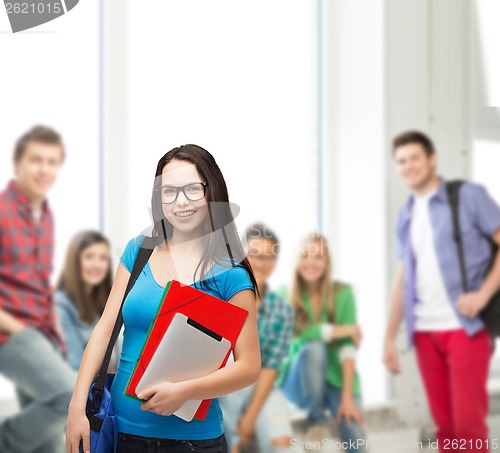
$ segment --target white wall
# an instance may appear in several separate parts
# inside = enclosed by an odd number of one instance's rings
[[[385,120],[384,116],[385,100],[384,75],[384,2],[370,0],[354,2],[347,0],[341,0],[334,2],[324,2],[324,103],[325,207],[326,230],[334,236],[334,265],[336,277],[353,285],[356,296],[359,321],[365,334],[358,361],[363,389],[363,398],[366,406],[386,401],[385,373],[381,363],[382,335],[385,318],[386,247],[385,236],[385,147],[384,138]]]

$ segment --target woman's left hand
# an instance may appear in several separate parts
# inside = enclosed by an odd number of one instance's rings
[[[146,411],[146,410],[160,415],[169,416],[179,409],[187,400],[184,396],[184,392],[181,391],[180,385],[181,383],[164,382],[153,386],[145,390],[140,394],[136,395],[141,399],[147,400],[141,406],[141,410]]]
[[[364,424],[364,418],[362,412],[358,408],[352,398],[347,398],[349,399],[342,400],[338,410],[337,417],[337,423],[341,423],[344,417],[346,423],[349,428],[351,427],[351,419],[355,421],[360,426]]]

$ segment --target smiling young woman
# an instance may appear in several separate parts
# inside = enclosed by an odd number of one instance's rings
[[[60,275],[55,296],[57,311],[63,332],[68,354],[68,361],[73,369],[78,370],[86,346],[92,331],[103,312],[106,301],[112,287],[112,276],[110,246],[108,239],[99,232],[90,230],[78,233],[72,239],[68,248],[63,269]]]
[[[212,155],[197,145],[184,145],[165,154],[158,163],[153,189],[152,202],[154,249],[149,261],[125,301],[123,315],[125,329],[122,353],[112,388],[113,407],[118,419],[119,438],[118,449],[120,453],[147,451],[154,444],[157,452],[227,452],[227,446],[222,427],[222,415],[217,397],[246,387],[256,382],[260,369],[260,354],[256,320],[255,296],[256,284],[251,268],[245,256],[234,225],[224,178]],[[173,279],[191,285],[207,293],[246,309],[249,313],[234,349],[234,363],[204,377],[176,383],[165,382],[142,392],[141,397],[147,401],[143,403],[124,396],[124,389],[138,357],[167,282]],[[88,390],[102,360],[129,276],[144,235],[130,240],[120,260],[114,284],[102,317],[93,332],[83,358],[68,416],[67,435],[67,451],[76,453],[81,439],[85,453],[89,450],[89,424],[85,415],[85,404]],[[213,398],[205,420],[186,422],[172,414],[188,400]]]
[[[323,441],[328,421],[324,415],[327,408],[336,421],[342,440],[348,447],[345,451],[354,452],[365,443],[364,419],[361,409],[361,385],[359,376],[356,370],[356,351],[361,339],[361,332],[357,324],[355,300],[351,286],[337,281],[332,281],[333,267],[329,246],[325,237],[317,233],[312,233],[303,242],[289,297],[295,313],[295,337],[292,342],[289,356],[285,359],[279,381],[288,399],[306,410],[309,426],[307,437],[309,441]]]

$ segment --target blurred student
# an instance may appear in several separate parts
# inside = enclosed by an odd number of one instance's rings
[[[437,157],[432,141],[423,133],[412,131],[397,136],[393,142],[393,154],[400,176],[412,193],[399,215],[397,226],[398,264],[392,295],[392,305],[385,339],[384,362],[391,372],[401,372],[395,340],[402,319],[406,321],[409,347],[415,346],[418,364],[432,415],[437,428],[437,437],[440,451],[448,451],[456,441],[466,446],[467,451],[480,452],[487,451],[488,428],[486,422],[488,409],[487,380],[492,346],[490,337],[478,315],[500,285],[500,260],[498,254],[493,268],[486,279],[482,279],[491,258],[489,238],[500,245],[500,209],[482,186],[468,182],[461,187],[459,199],[460,225],[463,238],[466,272],[470,292],[463,294],[457,247],[453,237],[452,217],[446,189],[446,181],[438,176],[436,171]]]
[[[225,430],[232,453],[236,453],[256,434],[261,453],[273,453],[289,451],[292,433],[287,401],[281,389],[274,385],[284,358],[287,356],[293,331],[293,311],[290,305],[269,288],[267,282],[275,267],[279,252],[279,241],[277,235],[269,228],[262,224],[253,224],[246,231],[247,255],[255,276],[261,298],[257,299],[257,321],[261,352],[261,373],[257,383],[238,392],[219,398],[224,417]]]
[[[64,451],[63,435],[67,411],[76,376],[62,356],[63,342],[57,328],[54,299],[49,279],[51,274],[54,243],[53,218],[46,196],[56,179],[65,155],[64,147],[59,134],[48,127],[36,126],[24,134],[16,143],[13,158],[16,179],[9,182],[5,191],[0,194],[0,372],[14,383],[21,408],[20,412],[0,422],[0,453],[58,453]]]
[[[332,262],[327,241],[321,234],[313,233],[303,243],[295,273],[291,292],[288,297],[294,309],[295,317],[295,335],[289,356],[285,362],[282,375],[282,387],[290,401],[307,411],[307,416],[310,427],[306,436],[308,441],[320,441],[324,439],[326,422],[325,409],[328,409],[336,420],[342,440],[348,446],[347,451],[358,451],[358,447],[366,448],[366,438],[363,427],[364,419],[361,410],[361,388],[359,376],[356,370],[356,351],[361,339],[361,333],[357,323],[355,301],[351,286],[332,280]]]
[[[96,231],[84,231],[74,236],[67,251],[64,267],[59,279],[55,296],[58,313],[67,347],[68,361],[72,368],[78,371],[83,354],[93,329],[102,314],[112,286],[112,281],[110,245],[107,239],[100,233]]]

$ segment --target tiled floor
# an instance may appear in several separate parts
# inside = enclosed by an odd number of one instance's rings
[[[423,452],[437,451],[436,444],[429,446],[428,441],[422,444],[419,443],[418,434],[415,430],[399,430],[388,433],[373,433],[369,435],[370,449],[370,453],[395,453],[425,451]],[[500,415],[493,415],[488,418],[488,422],[490,429],[490,440],[495,440],[500,444]],[[500,452],[500,445],[496,449],[490,448],[490,453]],[[467,450],[461,450],[466,452]]]
[[[429,441],[421,442],[419,437],[420,433],[420,429],[402,428],[396,430],[381,432],[373,432],[368,429],[368,448],[362,447],[360,451],[368,451],[371,453],[399,453],[426,452],[437,451],[435,444],[429,445]],[[297,451],[306,453],[317,451],[323,453],[328,453],[342,451],[338,444],[338,439],[326,440],[322,443],[310,444],[305,443],[303,438],[297,435],[298,447]],[[490,439],[495,439],[500,443],[500,415],[489,416],[488,422],[490,429]],[[490,453],[497,451],[500,453],[500,446],[495,449],[490,447]],[[465,452],[468,450],[461,450]]]

